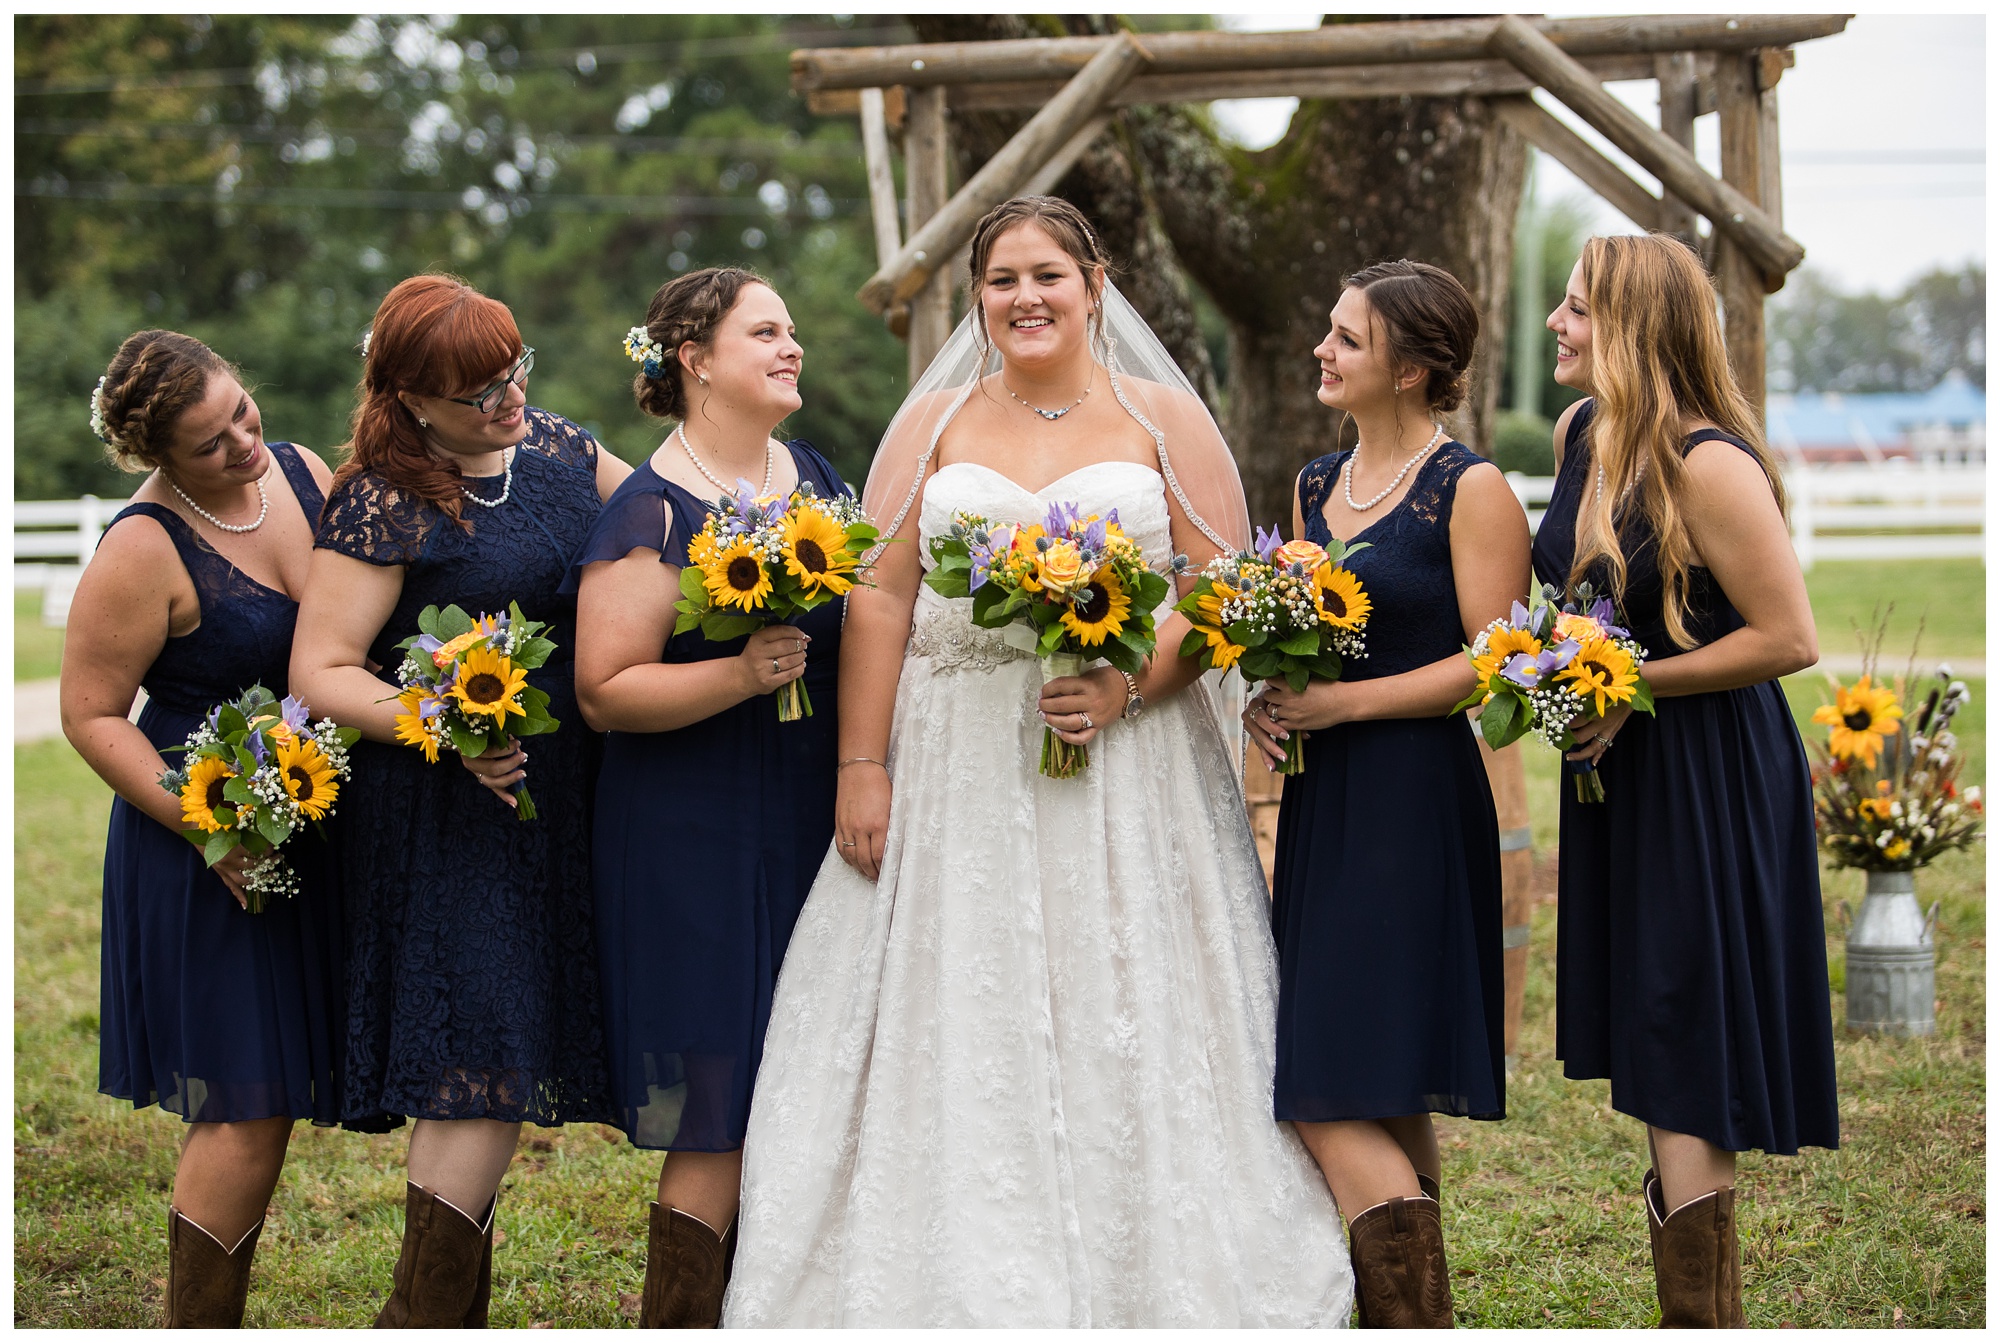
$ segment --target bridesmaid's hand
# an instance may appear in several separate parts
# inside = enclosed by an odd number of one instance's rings
[[[761,693],[772,693],[803,675],[810,636],[789,625],[769,625],[751,634],[738,658],[738,668],[746,699]]]
[[[1595,764],[1601,760],[1612,744],[1612,740],[1632,713],[1630,703],[1613,708],[1601,719],[1590,713],[1581,714],[1567,725],[1572,735],[1581,747],[1565,754],[1565,759],[1573,761],[1588,761]]]
[[[892,786],[887,770],[872,760],[862,760],[840,769],[837,788],[835,842],[839,857],[871,882],[879,878],[889,820]]]
[[[1270,720],[1286,733],[1323,729],[1347,721],[1346,706],[1348,688],[1343,682],[1309,681],[1304,691],[1293,691],[1284,680],[1274,679],[1266,683],[1259,696],[1267,703]]]
[[[1285,742],[1290,734],[1270,716],[1270,705],[1263,695],[1259,694],[1250,700],[1242,716],[1242,721],[1251,743],[1264,754],[1266,771],[1274,768],[1274,762],[1282,762],[1285,757]]]
[[[245,887],[248,868],[253,861],[252,856],[240,845],[209,869],[221,879],[241,908],[247,910],[247,893]]]
[[[1038,707],[1046,725],[1062,740],[1075,745],[1087,745],[1105,727],[1122,718],[1129,697],[1124,675],[1115,668],[1107,666],[1094,669],[1081,677],[1063,677],[1047,682],[1041,691]]]
[[[526,754],[518,741],[510,736],[502,743],[490,744],[484,754],[476,757],[460,756],[461,764],[510,808],[518,808],[518,802],[510,789],[525,779]]]

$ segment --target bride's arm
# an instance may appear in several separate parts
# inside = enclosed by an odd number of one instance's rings
[[[872,587],[858,585],[848,593],[840,650],[838,692],[838,759],[836,803],[836,843],[841,857],[872,882],[879,876],[888,826],[892,792],[887,760],[895,701],[921,577],[915,506],[896,540],[882,551],[875,565]]]

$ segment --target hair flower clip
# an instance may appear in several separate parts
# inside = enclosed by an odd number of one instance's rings
[[[365,361],[369,356],[372,340],[372,328],[363,333],[360,343],[360,354]]]
[[[642,371],[648,379],[657,379],[661,376],[664,366],[665,349],[652,339],[644,325],[631,327],[622,344],[628,357],[642,365]]]
[[[107,445],[116,447],[116,441],[110,430],[102,409],[101,399],[108,382],[108,373],[100,377],[90,396],[90,426],[96,436]]]

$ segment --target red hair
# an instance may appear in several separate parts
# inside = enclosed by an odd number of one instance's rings
[[[428,273],[403,280],[382,300],[373,320],[358,405],[352,419],[351,455],[336,473],[335,486],[363,471],[372,471],[397,488],[425,499],[462,526],[461,472],[454,462],[440,460],[427,449],[415,415],[398,397],[399,391],[426,396],[468,395],[483,388],[521,354],[524,347],[510,309],[452,276]]]

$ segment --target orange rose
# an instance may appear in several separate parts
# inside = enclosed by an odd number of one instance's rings
[[[1321,564],[1327,561],[1327,554],[1321,546],[1304,539],[1298,539],[1286,543],[1273,553],[1272,562],[1283,567],[1301,563],[1309,574],[1316,571]]]
[[[1065,596],[1086,585],[1089,579],[1081,550],[1072,542],[1064,540],[1055,542],[1039,555],[1039,579],[1042,586],[1056,595]]]

